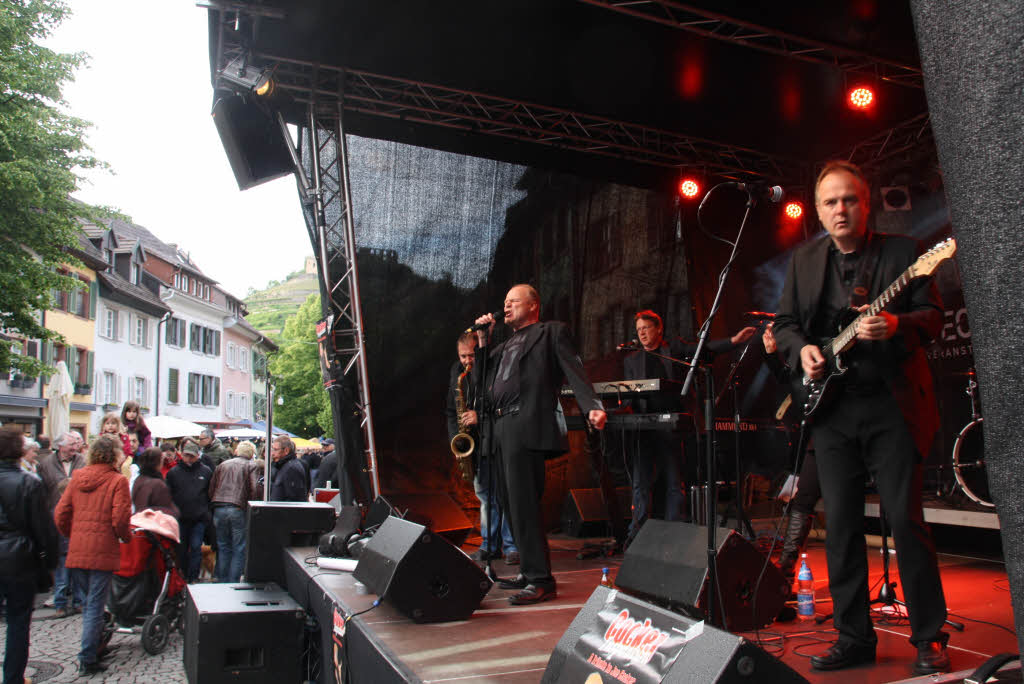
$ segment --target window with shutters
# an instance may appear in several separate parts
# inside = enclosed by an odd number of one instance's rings
[[[236,400],[236,411],[235,415],[241,418],[248,418],[248,397],[245,393],[237,395]]]
[[[189,350],[198,352],[202,350],[202,334],[203,328],[193,322],[190,327],[189,344]]]
[[[238,369],[243,372],[248,372],[249,366],[249,356],[250,350],[245,347],[238,347],[237,353]]]
[[[144,406],[148,405],[147,396],[147,382],[145,378],[137,376],[132,379],[132,391],[131,395],[133,400],[137,402],[140,406]]]
[[[226,346],[226,354],[225,363],[228,368],[235,368],[235,354],[236,346],[233,342],[228,342]]]
[[[104,371],[102,376],[103,382],[103,404],[118,404],[117,389],[118,391],[117,375],[111,371]]]
[[[113,340],[117,340],[118,322],[118,310],[107,307],[104,315],[103,336],[108,339]]]
[[[165,341],[168,345],[176,347],[183,347],[185,343],[186,323],[183,319],[173,317],[166,323]]]
[[[200,404],[201,392],[201,375],[197,373],[189,373],[188,378],[188,403],[194,405]]]
[[[168,371],[168,402],[177,404],[179,400],[179,370],[175,368],[170,368]]]
[[[227,391],[225,399],[225,414],[230,417],[236,416],[235,409],[235,394],[231,391]]]
[[[147,319],[140,316],[134,317],[133,338],[134,344],[137,346],[144,347],[148,345],[148,331],[149,323]]]

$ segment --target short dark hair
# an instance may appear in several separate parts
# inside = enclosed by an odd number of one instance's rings
[[[23,456],[24,450],[24,440],[22,430],[16,426],[5,426],[0,429],[0,460],[14,460],[19,459]]]
[[[157,447],[151,447],[144,450],[133,462],[138,465],[140,474],[152,477],[162,477],[160,470],[162,462],[162,450]]]
[[[172,442],[168,441],[162,441],[159,447],[161,452],[176,452],[177,450],[176,446]]]
[[[475,332],[471,332],[467,331],[462,333],[457,340],[457,345],[471,344],[476,347],[478,340]]]
[[[660,316],[655,311],[647,309],[637,312],[634,316],[634,324],[640,320],[647,320],[655,323],[659,328],[663,328],[663,322]]]
[[[286,435],[278,435],[273,438],[273,442],[282,445],[286,449],[287,453],[294,455],[296,452],[296,448],[294,442]]]
[[[51,444],[49,437],[41,435],[36,438],[36,441],[39,445],[41,449],[49,449]]]

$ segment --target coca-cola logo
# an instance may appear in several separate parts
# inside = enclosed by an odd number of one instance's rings
[[[646,618],[641,622],[630,617],[629,610],[624,608],[614,618],[605,632],[604,639],[601,651],[613,655],[618,655],[633,663],[646,664],[650,661],[657,649],[669,638],[669,634],[652,625],[650,618]]]

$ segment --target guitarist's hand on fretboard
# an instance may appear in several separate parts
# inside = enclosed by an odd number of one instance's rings
[[[801,363],[803,371],[806,377],[812,380],[819,380],[824,374],[825,362],[825,358],[818,346],[809,344],[801,348],[800,353]]]
[[[897,316],[883,310],[876,315],[863,318],[858,321],[856,332],[857,339],[866,340],[887,340],[894,336],[898,329],[899,320]],[[862,312],[867,309],[868,305],[857,307],[858,311]]]

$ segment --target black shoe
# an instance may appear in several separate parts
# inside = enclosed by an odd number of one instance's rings
[[[849,642],[838,641],[826,651],[823,654],[812,656],[810,660],[812,668],[818,670],[837,670],[865,663],[875,663],[876,655],[875,646],[860,645]]]
[[[557,592],[554,586],[549,587],[531,584],[528,584],[525,588],[520,591],[509,598],[510,605],[530,605],[557,598]]]
[[[78,673],[80,676],[84,676],[96,674],[106,671],[108,667],[98,662],[90,663],[79,663]]]
[[[499,588],[508,590],[515,589],[523,590],[529,585],[529,583],[525,576],[519,573],[515,578],[502,580],[498,582]]]
[[[917,645],[918,655],[913,665],[914,673],[924,675],[950,671],[950,662],[945,643],[942,641],[921,642]]]
[[[489,551],[481,548],[469,556],[471,559],[478,562],[485,562],[489,560],[493,560],[501,556],[493,554]]]

